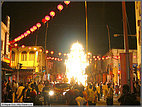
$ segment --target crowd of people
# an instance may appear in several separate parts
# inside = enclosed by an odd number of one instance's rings
[[[140,105],[140,84],[136,83],[134,91],[134,93],[130,93],[130,89],[128,85],[127,84],[123,85],[122,89],[122,93],[120,96],[120,86],[117,84],[114,85],[114,84],[110,82],[108,83],[88,83],[87,87],[85,87],[82,85],[77,83],[73,85],[71,85],[70,90],[66,92],[65,96],[66,104],[71,105],[94,105],[102,99],[106,102],[107,105],[113,105],[113,100],[114,96],[116,96],[120,97],[118,100],[119,103],[120,101],[120,105]],[[37,82],[37,83],[33,81],[26,83],[21,83],[23,82],[17,83],[17,82],[13,80],[12,82],[4,80],[3,82],[2,80],[2,102],[17,102],[21,103],[24,102],[28,102],[32,103],[32,101],[34,105],[40,105],[44,104],[45,105],[50,104],[49,97],[48,93],[50,89],[50,85],[49,81],[39,82]],[[43,102],[38,100],[39,96],[43,96]]]

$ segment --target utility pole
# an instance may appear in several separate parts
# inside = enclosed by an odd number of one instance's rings
[[[88,22],[87,19],[88,21],[87,16],[87,2],[85,0],[85,10],[86,22],[86,54],[88,51]]]
[[[46,22],[47,26],[46,24],[45,35],[45,70],[47,74],[48,77],[48,73],[46,65],[47,64],[46,61],[47,60],[46,57],[46,47],[47,35],[48,23],[49,22]],[[46,78],[47,78],[47,77],[46,76]]]
[[[112,61],[113,56],[112,53],[111,46],[110,37],[109,26],[107,25],[108,34],[109,46],[109,54],[111,57],[110,65],[112,65],[112,66],[109,66],[109,74],[110,76],[110,71],[111,67],[113,67]],[[112,74],[111,76],[112,81],[113,79]]]
[[[127,27],[126,14],[126,12],[125,1],[122,1],[122,7],[123,19],[123,23],[124,37],[124,45],[126,56],[126,70],[128,79],[127,82],[131,89],[130,75],[130,66],[129,57],[129,53],[128,40]]]

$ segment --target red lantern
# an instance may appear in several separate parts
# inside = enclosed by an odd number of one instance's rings
[[[17,39],[17,38],[15,38],[14,40],[16,43]]]
[[[61,52],[58,53],[60,57],[61,53]]]
[[[48,16],[45,16],[45,21],[49,21],[50,20],[50,16],[46,15]]]
[[[46,53],[48,53],[48,50],[46,50]]]
[[[35,30],[32,28],[30,28],[30,31],[33,32]]]
[[[51,51],[51,54],[54,54],[54,51]]]
[[[42,26],[40,25],[42,24],[38,23],[36,25],[38,28]]]
[[[23,48],[26,46],[22,45],[22,49]]]
[[[16,47],[17,45],[17,43],[13,45]]]
[[[45,23],[47,21],[44,19],[42,19],[42,22]]]
[[[36,30],[38,28],[35,26],[33,26],[33,29]]]
[[[28,35],[25,31],[24,36],[26,37]]]
[[[51,11],[50,14],[51,17],[54,17],[55,16],[55,12],[53,11]]]
[[[28,31],[26,31],[27,34],[31,34],[30,33],[29,29]]]
[[[21,34],[21,38],[24,38],[24,36],[25,35]]]
[[[64,1],[64,2],[67,6],[70,2],[71,1]]]
[[[59,11],[63,10],[63,5],[59,4],[57,7],[57,8]]]

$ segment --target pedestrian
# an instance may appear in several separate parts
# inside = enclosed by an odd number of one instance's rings
[[[119,103],[120,101],[120,105],[140,105],[140,104],[139,100],[138,102],[135,95],[130,93],[130,89],[128,84],[124,84],[126,85],[123,85],[122,94],[118,100]]]
[[[38,89],[40,94],[41,94],[43,89],[43,85],[41,81],[38,85]]]
[[[108,85],[108,89],[107,100],[106,101],[107,105],[113,105],[113,85]]]
[[[107,89],[108,89],[106,84],[105,82],[102,88],[103,90],[103,94],[104,100],[106,100],[107,92],[108,92]]]
[[[6,97],[7,102],[12,102],[12,93],[13,95],[12,89],[12,85],[9,79],[8,81],[6,90],[7,92],[7,99]]]
[[[2,96],[3,102],[6,102],[7,98],[7,90],[6,92],[7,86],[7,80],[4,80],[2,86]]]
[[[118,84],[116,84],[115,89],[115,95],[118,96],[119,92],[119,88]]]
[[[35,81],[34,83],[34,87],[37,93],[37,95],[39,91],[38,86]]]
[[[30,95],[31,103],[32,101],[35,106],[36,100],[37,92],[36,92],[34,84],[31,84],[32,91],[31,89]]]
[[[101,81],[100,86],[100,97],[102,98],[103,91],[102,86],[103,86]]]
[[[94,92],[93,86],[94,85],[90,84],[87,90],[87,97],[88,105],[96,105],[95,94],[95,90]]]
[[[45,81],[45,86],[42,91],[44,98],[44,105],[50,104],[49,99],[49,94],[48,94],[50,90],[49,81],[47,81],[46,83]]]
[[[100,89],[99,82],[97,87],[96,87],[98,99],[99,102],[100,100]]]
[[[22,92],[25,87],[24,88],[23,83],[20,83],[16,93],[17,97],[17,101],[21,103],[23,102],[23,96],[21,96]]]

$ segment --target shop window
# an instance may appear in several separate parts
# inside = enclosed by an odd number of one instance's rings
[[[30,51],[29,54],[29,61],[34,61],[35,57],[35,52],[34,51]]]
[[[1,39],[1,50],[3,50],[3,41]]]
[[[27,61],[27,52],[25,51],[23,51],[21,55],[21,61]]]
[[[15,53],[16,52],[12,51],[12,61],[15,61]]]

